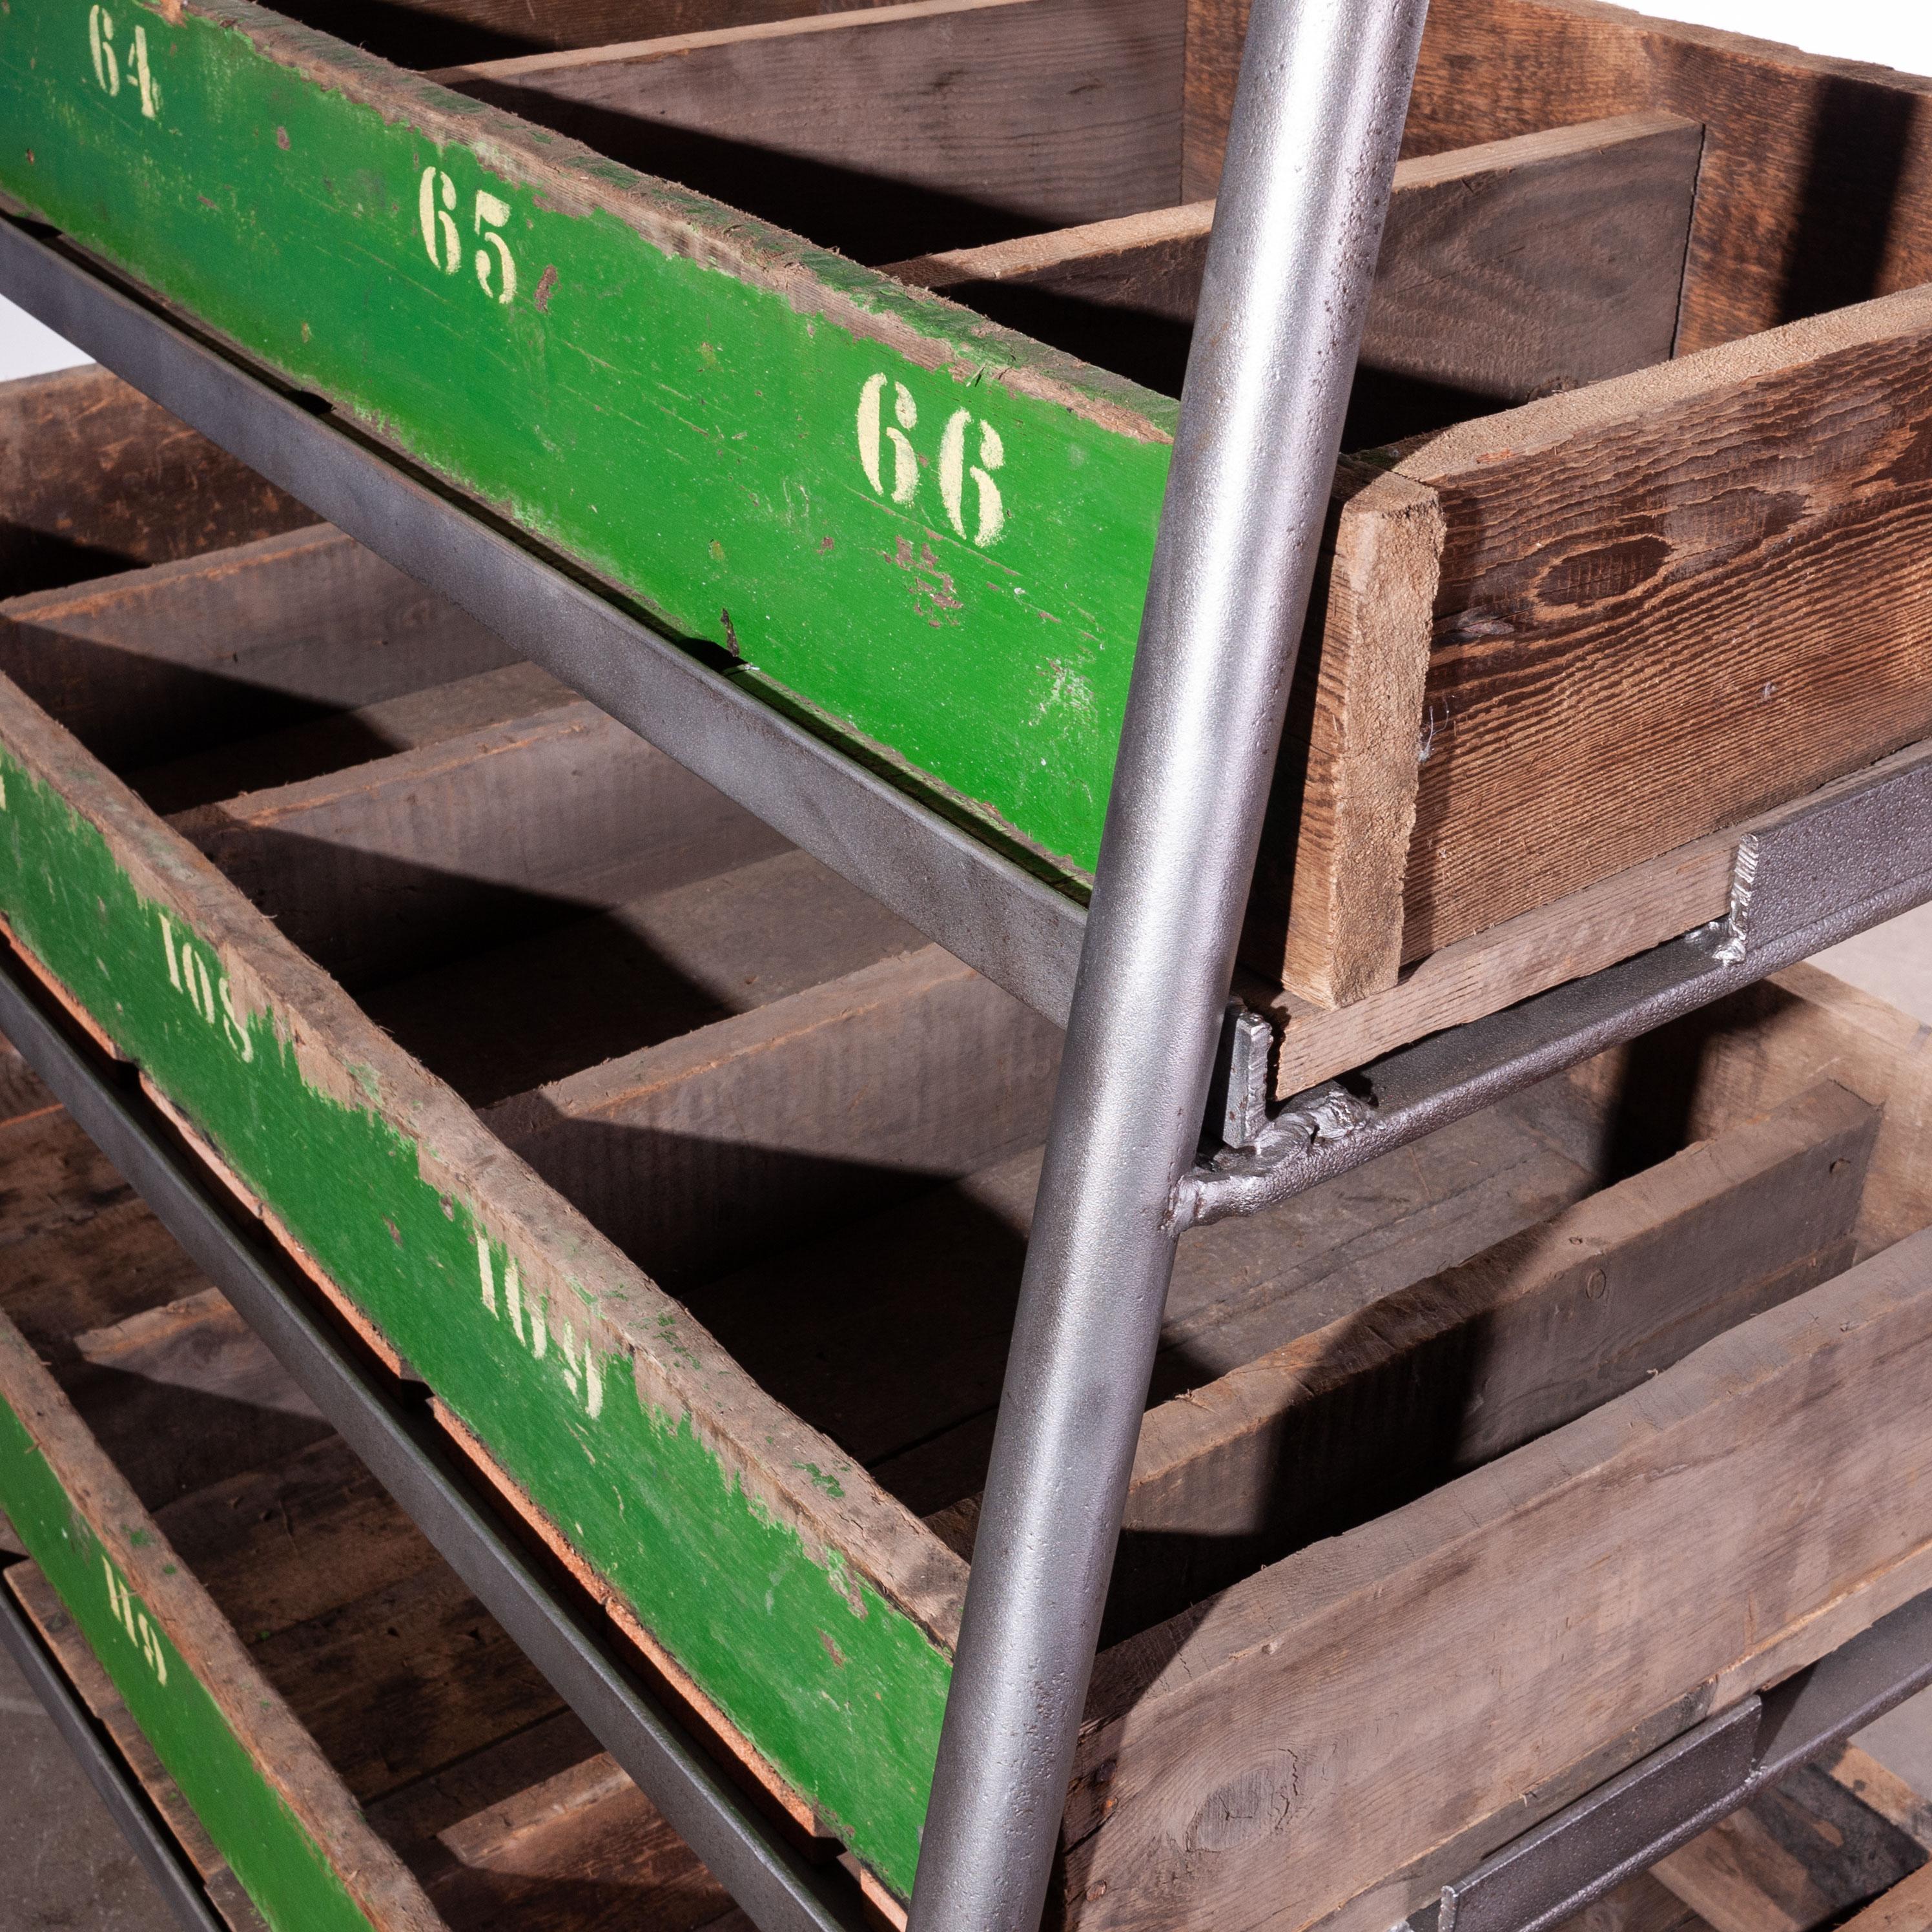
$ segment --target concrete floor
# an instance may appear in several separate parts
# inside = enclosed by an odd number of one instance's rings
[[[0,1652],[0,1821],[4,1821],[4,1881],[0,1881],[0,1932],[166,1932],[175,1924],[53,1729],[5,1656]],[[1820,964],[1932,1024],[1932,905],[1820,956]],[[1874,1726],[1860,1742],[1921,1793],[1932,1793],[1932,1692],[1928,1692]]]

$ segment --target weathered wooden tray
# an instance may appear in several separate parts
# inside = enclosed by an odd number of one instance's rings
[[[488,0],[295,9],[370,51],[242,0],[14,0],[0,32],[0,193],[597,577],[777,703],[854,740],[1080,892],[1096,854],[1244,14],[1240,0],[935,0],[820,13],[790,0],[562,0],[535,16]],[[1337,523],[1245,950],[1294,1016],[1392,989],[1406,968],[1706,836],[1932,730],[1925,465],[1932,174],[1922,82],[1570,0],[1438,0],[1432,12],[1337,497]],[[1634,950],[1711,916],[1709,866],[1656,886],[1638,933],[1595,925],[1593,948]],[[1482,975],[1495,1005],[1553,972],[1547,938]]]
[[[338,532],[278,526],[286,506],[177,443],[200,489],[128,542],[165,560],[0,602],[0,908],[16,946],[389,1362],[429,1384],[452,1433],[608,1608],[644,1663],[811,1832],[849,1848],[887,1911],[910,1888],[1058,1045],[1046,1024]],[[1258,1217],[1196,1232],[1184,1244],[1066,1834],[1064,1911],[1078,1925],[1386,1924],[1456,1864],[1708,1709],[1814,1657],[1932,1581],[1924,1380],[1932,1336],[1932,1058],[1923,1028],[1803,970],[1659,1040],[1555,1082]],[[0,393],[21,418],[53,396],[106,410],[116,386],[92,372]],[[98,526],[76,478],[74,529]]]
[[[0,1520],[4,1580],[141,1782],[231,1926],[492,1927],[506,1931],[744,1932],[746,1922],[583,1728],[563,1710],[221,1300],[0,1042],[0,1492],[15,1516]],[[1626,1885],[1564,1932],[1810,1932],[1876,1894],[1902,1913],[1931,1880],[1932,1805],[1882,1763],[1848,1744]]]

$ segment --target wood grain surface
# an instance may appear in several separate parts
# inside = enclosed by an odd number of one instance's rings
[[[902,4],[445,70],[436,77],[463,92],[586,142],[604,154],[706,193],[872,261],[1012,234],[1026,227],[1092,220],[1174,202],[1179,190],[1182,20],[1180,0],[911,0]]]

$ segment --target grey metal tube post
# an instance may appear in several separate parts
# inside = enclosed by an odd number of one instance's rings
[[[1179,425],[1038,1200],[910,1915],[914,1932],[1035,1932],[1047,1880],[1156,1344],[1176,1240],[1169,1206],[1195,1150],[1336,460],[1427,0],[1257,0],[1239,82]]]

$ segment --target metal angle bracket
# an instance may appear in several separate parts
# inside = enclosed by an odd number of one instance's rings
[[[1932,1592],[1912,1599],[1822,1660],[1680,1736],[1490,1856],[1398,1926],[1395,1932],[1545,1932],[1734,1811],[1793,1768],[1821,1755],[1932,1681]]]
[[[1739,838],[1726,916],[1648,952],[1390,1053],[1344,1080],[1326,1082],[1254,1119],[1254,1100],[1233,1132],[1222,1131],[1220,1145],[1183,1178],[1170,1208],[1171,1225],[1182,1228],[1262,1210],[1600,1052],[1719,999],[1932,898],[1932,744],[1919,744],[1760,823]],[[1240,1033],[1224,1028],[1216,1093],[1252,1092],[1256,1052]]]

